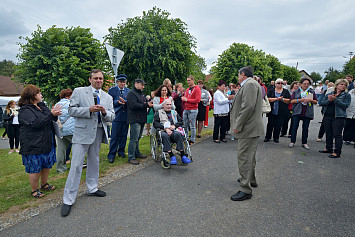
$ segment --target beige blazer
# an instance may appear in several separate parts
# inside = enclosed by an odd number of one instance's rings
[[[232,103],[232,106],[230,112],[230,117],[231,129],[237,129],[239,132],[234,136],[237,138],[249,138],[258,137],[264,135],[264,127],[262,121],[262,93],[260,85],[252,78],[249,78],[238,91]]]

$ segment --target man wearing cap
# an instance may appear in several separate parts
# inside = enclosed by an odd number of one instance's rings
[[[117,152],[119,157],[125,158],[125,149],[127,140],[127,136],[129,124],[127,122],[127,95],[130,90],[125,87],[126,81],[127,76],[123,74],[116,75],[116,80],[117,86],[111,87],[107,93],[112,96],[113,100],[113,104],[116,116],[112,124],[110,147],[108,155],[108,159],[109,163],[113,163]]]
[[[127,120],[130,126],[130,140],[128,148],[128,161],[133,165],[140,164],[135,158],[139,158],[143,159],[148,157],[141,154],[139,148],[139,141],[141,137],[143,132],[144,126],[147,120],[147,108],[153,107],[153,102],[147,102],[145,95],[143,93],[144,85],[146,84],[143,79],[136,79],[133,89],[128,92],[127,97],[127,102],[128,116]]]

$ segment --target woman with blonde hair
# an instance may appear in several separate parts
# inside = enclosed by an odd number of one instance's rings
[[[319,103],[322,106],[324,106],[324,113],[323,122],[326,133],[326,149],[318,151],[321,153],[331,153],[330,158],[339,158],[341,154],[343,139],[342,134],[345,123],[346,117],[346,110],[350,104],[351,100],[351,97],[349,93],[347,93],[348,81],[345,79],[338,79],[335,83],[334,91],[326,94]],[[333,151],[333,137],[335,140],[335,148]]]
[[[10,100],[7,105],[3,116],[4,121],[7,123],[7,130],[9,141],[10,149],[9,154],[13,153],[14,151],[14,146],[16,152],[19,152],[18,148],[19,146],[19,133],[20,135],[19,126],[18,115],[18,111],[16,107],[16,103],[14,100]]]

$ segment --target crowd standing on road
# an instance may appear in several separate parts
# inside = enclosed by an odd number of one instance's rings
[[[128,162],[133,165],[139,164],[137,158],[146,159],[147,155],[140,153],[139,144],[146,123],[153,123],[152,135],[160,129],[163,149],[170,157],[170,165],[177,165],[176,156],[172,150],[171,143],[175,143],[183,164],[192,162],[185,153],[181,132],[183,127],[190,145],[195,144],[196,137],[201,137],[202,128],[207,125],[209,108],[213,109],[214,120],[213,139],[214,143],[227,143],[226,134],[230,130],[231,140],[238,139],[237,150],[240,190],[230,198],[234,201],[242,201],[252,198],[252,189],[258,186],[255,173],[257,144],[260,136],[265,135],[264,142],[269,142],[272,138],[275,143],[279,143],[279,138],[288,135],[291,141],[289,147],[295,146],[299,123],[302,119],[302,148],[310,149],[307,142],[309,125],[314,116],[314,107],[318,102],[322,109],[323,117],[317,141],[326,133],[326,149],[318,152],[330,153],[329,158],[340,158],[343,141],[347,144],[355,143],[355,94],[352,76],[337,80],[335,85],[328,81],[321,83],[313,90],[311,78],[303,78],[288,85],[286,80],[279,78],[266,87],[259,76],[254,76],[252,67],[244,67],[239,70],[237,84],[231,83],[228,88],[224,80],[219,81],[215,92],[207,90],[201,80],[195,84],[195,79],[191,74],[186,80],[188,86],[185,91],[182,82],[172,86],[170,79],[166,78],[161,85],[151,94],[151,98],[143,93],[146,82],[142,79],[136,79],[132,90],[128,89],[126,84],[127,76],[120,73],[116,78],[116,86],[111,87],[107,94],[102,88],[104,75],[102,71],[97,69],[91,70],[89,78],[90,86],[60,91],[60,100],[51,110],[43,103],[39,88],[30,84],[23,91],[19,102],[20,110],[16,110],[16,102],[10,101],[3,117],[8,123],[8,133],[11,151],[18,151],[18,140],[20,144],[20,152],[25,170],[29,175],[32,197],[43,197],[44,193],[39,190],[39,180],[41,180],[41,189],[47,191],[55,190],[55,186],[48,184],[48,174],[53,165],[57,162],[57,173],[63,173],[67,170],[66,161],[66,152],[72,143],[72,161],[63,196],[62,216],[68,216],[77,196],[85,156],[87,156],[87,170],[86,181],[88,195],[103,197],[107,194],[98,189],[99,165],[99,153],[102,143],[109,144],[108,163],[114,163],[116,157],[126,158],[125,151],[128,133],[130,128],[130,138],[128,146]],[[267,113],[268,120],[266,131],[262,123],[264,100],[270,103],[271,111]],[[110,140],[107,126],[112,123]]]

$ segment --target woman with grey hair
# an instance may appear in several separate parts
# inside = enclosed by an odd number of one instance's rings
[[[334,91],[326,94],[319,103],[320,105],[325,107],[324,110],[324,115],[323,122],[326,132],[326,149],[318,151],[321,153],[331,153],[330,158],[339,158],[341,154],[343,140],[342,133],[344,127],[346,116],[346,110],[350,104],[351,100],[351,96],[347,93],[348,81],[345,79],[338,79],[335,83],[335,87]],[[333,151],[333,138],[335,138],[335,148]]]

